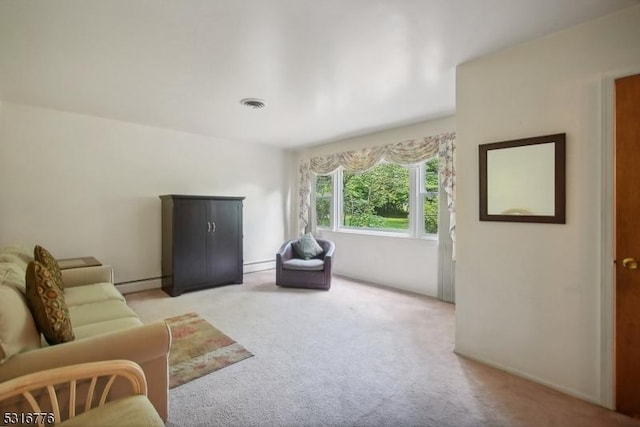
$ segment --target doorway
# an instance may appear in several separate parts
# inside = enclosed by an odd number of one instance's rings
[[[615,410],[635,418],[640,418],[640,341],[640,227],[638,223],[640,208],[640,74],[619,78],[614,81],[614,279],[614,293],[615,313],[614,322]]]

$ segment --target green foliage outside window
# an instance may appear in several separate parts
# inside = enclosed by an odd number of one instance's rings
[[[384,163],[362,173],[343,171],[343,199],[342,209],[343,213],[342,224],[346,227],[407,231],[409,227],[409,170],[401,165]],[[438,167],[438,157],[425,162],[424,185],[424,232],[428,234],[437,234],[438,226],[438,198],[439,190]],[[331,227],[331,222],[333,175],[324,176],[316,176],[316,219],[318,227]]]
[[[407,168],[394,164],[381,164],[364,173],[343,172],[343,225],[349,227],[408,230],[409,202],[409,172]]]
[[[425,188],[424,211],[424,231],[428,234],[437,234],[438,230],[438,197],[439,193],[438,164],[438,158],[435,157],[426,162],[425,169]]]
[[[332,176],[316,176],[316,213],[317,225],[320,227],[329,227],[330,225],[331,206],[332,188]]]

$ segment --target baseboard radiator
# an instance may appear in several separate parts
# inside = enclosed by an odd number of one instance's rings
[[[155,289],[161,289],[162,277],[151,277],[153,278],[147,278],[114,283],[116,287],[122,294],[126,294]],[[260,261],[247,263],[243,264],[243,273],[246,274],[266,270],[275,269],[275,260],[267,260],[265,261]]]

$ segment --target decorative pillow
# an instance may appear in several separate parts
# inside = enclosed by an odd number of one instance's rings
[[[312,258],[322,253],[324,249],[320,246],[311,233],[308,233],[303,236],[297,240],[292,243],[294,250],[299,257],[307,260]]]
[[[39,262],[47,269],[52,273],[54,281],[58,286],[60,290],[64,290],[61,270],[57,261],[51,254],[48,250],[37,244],[34,249],[34,260]]]
[[[24,296],[15,288],[10,286],[0,285],[0,365],[14,355],[19,353],[40,347],[40,334],[36,327],[35,323]]]
[[[29,307],[39,330],[44,336],[47,342],[52,345],[71,341],[75,339],[71,324],[69,313],[64,297],[63,291],[56,284],[52,273],[38,261],[34,261],[28,264],[26,275],[26,295]]]

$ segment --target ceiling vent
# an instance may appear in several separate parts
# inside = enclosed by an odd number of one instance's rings
[[[254,109],[261,109],[265,107],[265,103],[263,100],[256,98],[245,98],[240,100],[240,103],[245,106]]]

